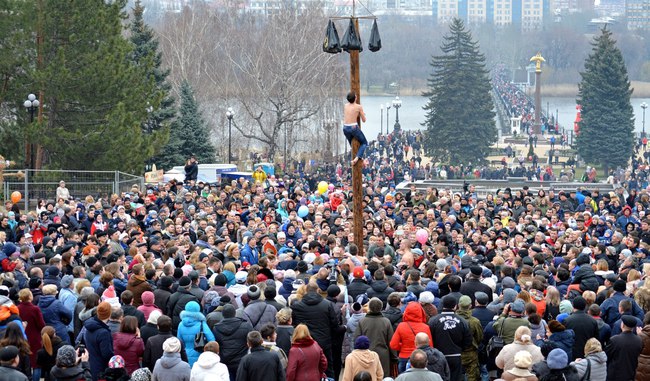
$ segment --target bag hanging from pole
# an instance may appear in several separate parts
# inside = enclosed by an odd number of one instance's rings
[[[323,45],[323,51],[327,53],[333,54],[340,53],[341,49],[340,42],[337,30],[334,23],[330,20],[329,20]]]
[[[376,52],[380,50],[382,46],[381,42],[381,38],[379,33],[377,24],[376,20],[374,20],[371,31],[371,33],[368,47],[371,52]]]
[[[363,51],[362,43],[358,32],[356,28],[352,19],[350,19],[349,26],[345,33],[341,42],[341,48],[348,52],[352,50]]]

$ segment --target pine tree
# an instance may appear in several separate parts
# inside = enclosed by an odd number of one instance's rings
[[[581,74],[582,79],[579,85],[579,91],[577,103],[582,106],[579,127],[579,134],[576,141],[578,152],[587,163],[603,165],[606,175],[609,168],[617,166],[625,166],[632,155],[634,142],[634,117],[630,99],[632,92],[625,64],[621,52],[617,47],[610,31],[603,27],[600,35],[596,37],[592,43],[592,51],[585,61],[585,70]]]
[[[147,107],[158,108],[163,97],[156,89],[155,81],[146,74],[150,72],[150,63],[135,65],[130,59],[133,50],[130,42],[123,37],[126,0],[116,0],[109,2],[101,0],[43,0],[43,67],[35,70],[34,77],[45,94],[45,122],[39,135],[39,141],[46,149],[49,166],[66,169],[85,169],[120,170],[140,173],[145,160],[153,155],[155,139],[151,135],[142,134],[141,125],[147,117]]]
[[[441,48],[443,54],[432,58],[433,72],[428,81],[429,90],[423,95],[430,99],[424,108],[427,112],[424,124],[427,128],[424,147],[427,154],[436,162],[455,164],[475,164],[483,162],[489,151],[490,146],[497,141],[497,134],[493,102],[490,94],[491,86],[485,64],[485,57],[479,50],[478,43],[472,39],[471,33],[465,29],[462,19],[454,19],[450,25],[450,32],[444,39]]]
[[[132,20],[130,24],[130,41],[134,46],[131,54],[131,58],[136,65],[147,67],[149,71],[148,76],[155,81],[156,91],[162,94],[162,98],[157,108],[151,108],[146,121],[142,123],[142,131],[146,134],[158,134],[155,145],[157,154],[160,148],[167,142],[169,133],[168,126],[175,116],[176,112],[174,105],[175,101],[171,94],[171,84],[166,81],[170,71],[161,68],[162,62],[162,54],[159,50],[159,43],[155,36],[153,29],[146,25],[143,19],[144,7],[139,0],[137,0],[133,8],[132,15]]]
[[[168,145],[162,150],[165,154],[161,156],[159,168],[167,170],[174,166],[183,165],[191,155],[195,155],[199,163],[209,163],[214,161],[216,154],[214,146],[211,142],[208,128],[203,118],[193,94],[193,90],[188,82],[184,81],[181,85],[180,92],[180,103],[179,117],[172,123]]]

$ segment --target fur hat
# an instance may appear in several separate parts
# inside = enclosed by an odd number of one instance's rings
[[[56,365],[59,367],[65,367],[67,368],[75,366],[77,361],[77,357],[75,349],[70,345],[64,345],[58,349],[56,359]]]

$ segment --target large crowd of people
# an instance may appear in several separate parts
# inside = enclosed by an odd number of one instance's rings
[[[191,174],[185,181],[151,185],[108,197],[74,194],[61,182],[56,199],[42,201],[35,210],[23,210],[8,201],[0,217],[0,381],[136,380],[238,380],[374,380],[483,380],[646,381],[650,362],[650,221],[646,212],[650,199],[647,190],[619,188],[613,193],[506,189],[479,200],[471,183],[461,194],[435,189],[365,187],[363,198],[363,248],[354,243],[351,192],[338,184],[319,184],[316,177],[260,176],[261,182],[241,180],[226,184],[198,184]],[[382,151],[408,146],[417,151],[418,135],[406,134],[403,142],[385,141],[368,149],[372,169],[382,165]]]

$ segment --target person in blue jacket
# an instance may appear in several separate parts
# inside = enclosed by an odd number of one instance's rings
[[[111,305],[107,302],[101,302],[96,309],[96,316],[92,317],[85,321],[84,326],[85,331],[83,337],[83,341],[88,352],[91,371],[93,377],[93,381],[97,381],[101,373],[105,371],[110,360],[114,356],[113,345],[113,339],[110,329],[107,324],[112,312]]]
[[[54,285],[47,285],[43,287],[43,294],[39,299],[38,307],[41,309],[45,323],[51,326],[55,329],[57,335],[64,343],[69,344],[71,343],[68,332],[67,325],[73,320],[73,312],[64,306],[64,304],[59,300],[55,298],[57,291],[57,287]]]
[[[241,262],[247,262],[251,265],[258,265],[259,255],[258,251],[256,247],[257,242],[255,236],[251,236],[246,243],[245,242],[241,250],[240,257]]]
[[[193,301],[186,304],[184,312],[183,310],[180,315],[181,321],[178,327],[177,336],[185,345],[188,361],[190,368],[197,361],[200,354],[194,349],[195,339],[196,335],[200,332],[204,333],[206,343],[210,341],[215,341],[215,336],[207,324],[205,316],[201,312],[200,306],[197,302]]]

